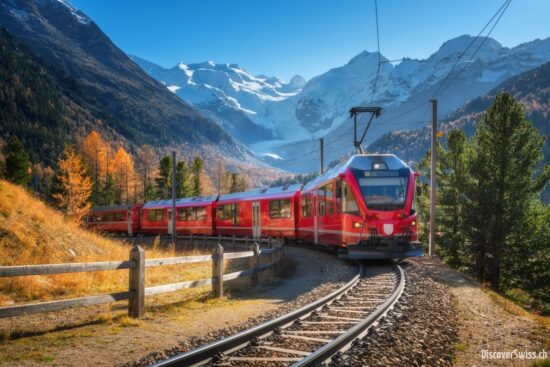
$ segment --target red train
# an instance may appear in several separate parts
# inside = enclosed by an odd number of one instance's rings
[[[362,154],[353,156],[346,162],[330,170],[304,186],[292,185],[217,196],[178,199],[176,203],[176,233],[181,234],[194,234],[281,237],[307,243],[316,243],[345,252],[347,257],[357,259],[399,258],[422,255],[422,247],[418,240],[415,201],[415,181],[417,175],[401,160],[390,154]],[[172,234],[172,200],[159,200],[142,205],[93,208],[87,219],[87,227],[109,232]]]

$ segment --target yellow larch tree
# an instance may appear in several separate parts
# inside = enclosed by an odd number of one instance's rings
[[[77,223],[81,223],[84,216],[89,211],[91,204],[89,200],[92,192],[92,183],[90,179],[87,175],[83,161],[79,155],[75,153],[73,149],[67,148],[64,152],[63,156],[59,161],[59,171],[58,178],[61,188],[61,192],[54,194],[54,197],[57,201],[60,207],[65,210],[67,216]]]
[[[115,154],[114,163],[114,177],[119,189],[120,195],[120,203],[130,204],[131,190],[135,190],[135,171],[133,158],[126,151],[123,147],[120,147]]]

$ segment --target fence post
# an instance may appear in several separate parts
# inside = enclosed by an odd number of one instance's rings
[[[139,246],[134,246],[131,250],[129,256],[129,260],[135,262],[136,266],[129,269],[129,291],[134,293],[134,297],[129,300],[128,309],[129,316],[133,318],[139,318],[143,317],[144,313],[145,287],[145,251]]]
[[[213,277],[212,289],[215,297],[219,298],[223,297],[223,285],[224,263],[224,250],[220,243],[214,247],[212,253],[213,257],[212,270],[212,279]]]
[[[254,269],[254,273],[251,276],[251,284],[252,286],[256,286],[258,282],[258,277],[259,255],[259,244],[255,241],[251,246],[251,251],[255,252],[254,253],[252,257],[250,257],[250,269]]]

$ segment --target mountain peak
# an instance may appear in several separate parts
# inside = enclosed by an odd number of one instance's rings
[[[293,88],[297,88],[301,89],[306,84],[306,80],[300,75],[297,74],[292,77],[289,83],[289,85],[293,87]]]
[[[451,56],[459,56],[472,43],[473,43],[468,51],[467,55],[472,55],[482,42],[484,44],[478,52],[479,56],[489,53],[493,54],[504,47],[499,42],[492,38],[480,37],[476,37],[469,35],[461,35],[444,42],[437,52],[432,55],[438,58],[443,58]]]

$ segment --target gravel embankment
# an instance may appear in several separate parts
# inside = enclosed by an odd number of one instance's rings
[[[424,274],[425,270],[418,266],[409,262],[404,262],[402,266],[406,275],[406,288],[399,302],[377,326],[370,330],[369,334],[362,341],[358,341],[345,353],[339,356],[338,360],[333,362],[332,366],[451,366],[453,362],[453,347],[457,340],[457,316],[453,306],[453,298],[448,290],[443,286],[433,281]]]
[[[200,337],[195,337],[179,341],[177,346],[161,351],[152,353],[136,361],[117,365],[123,367],[146,366],[179,353],[185,352],[214,341],[218,340],[275,318],[314,301],[339,288],[353,277],[356,273],[356,267],[351,264],[336,259],[334,255],[298,247],[290,247],[285,250],[290,258],[307,258],[310,262],[309,267],[315,268],[318,273],[323,274],[324,283],[316,286],[311,291],[302,294],[291,301],[286,302],[276,309],[266,312],[257,317],[250,318],[237,326],[225,328],[209,333]],[[301,277],[298,268],[298,273],[290,275],[291,282],[297,288],[305,287],[305,283],[310,281],[309,276]],[[292,285],[286,284],[289,294],[283,295],[277,294],[283,298],[292,298]],[[278,274],[279,277],[286,278],[285,274]]]

